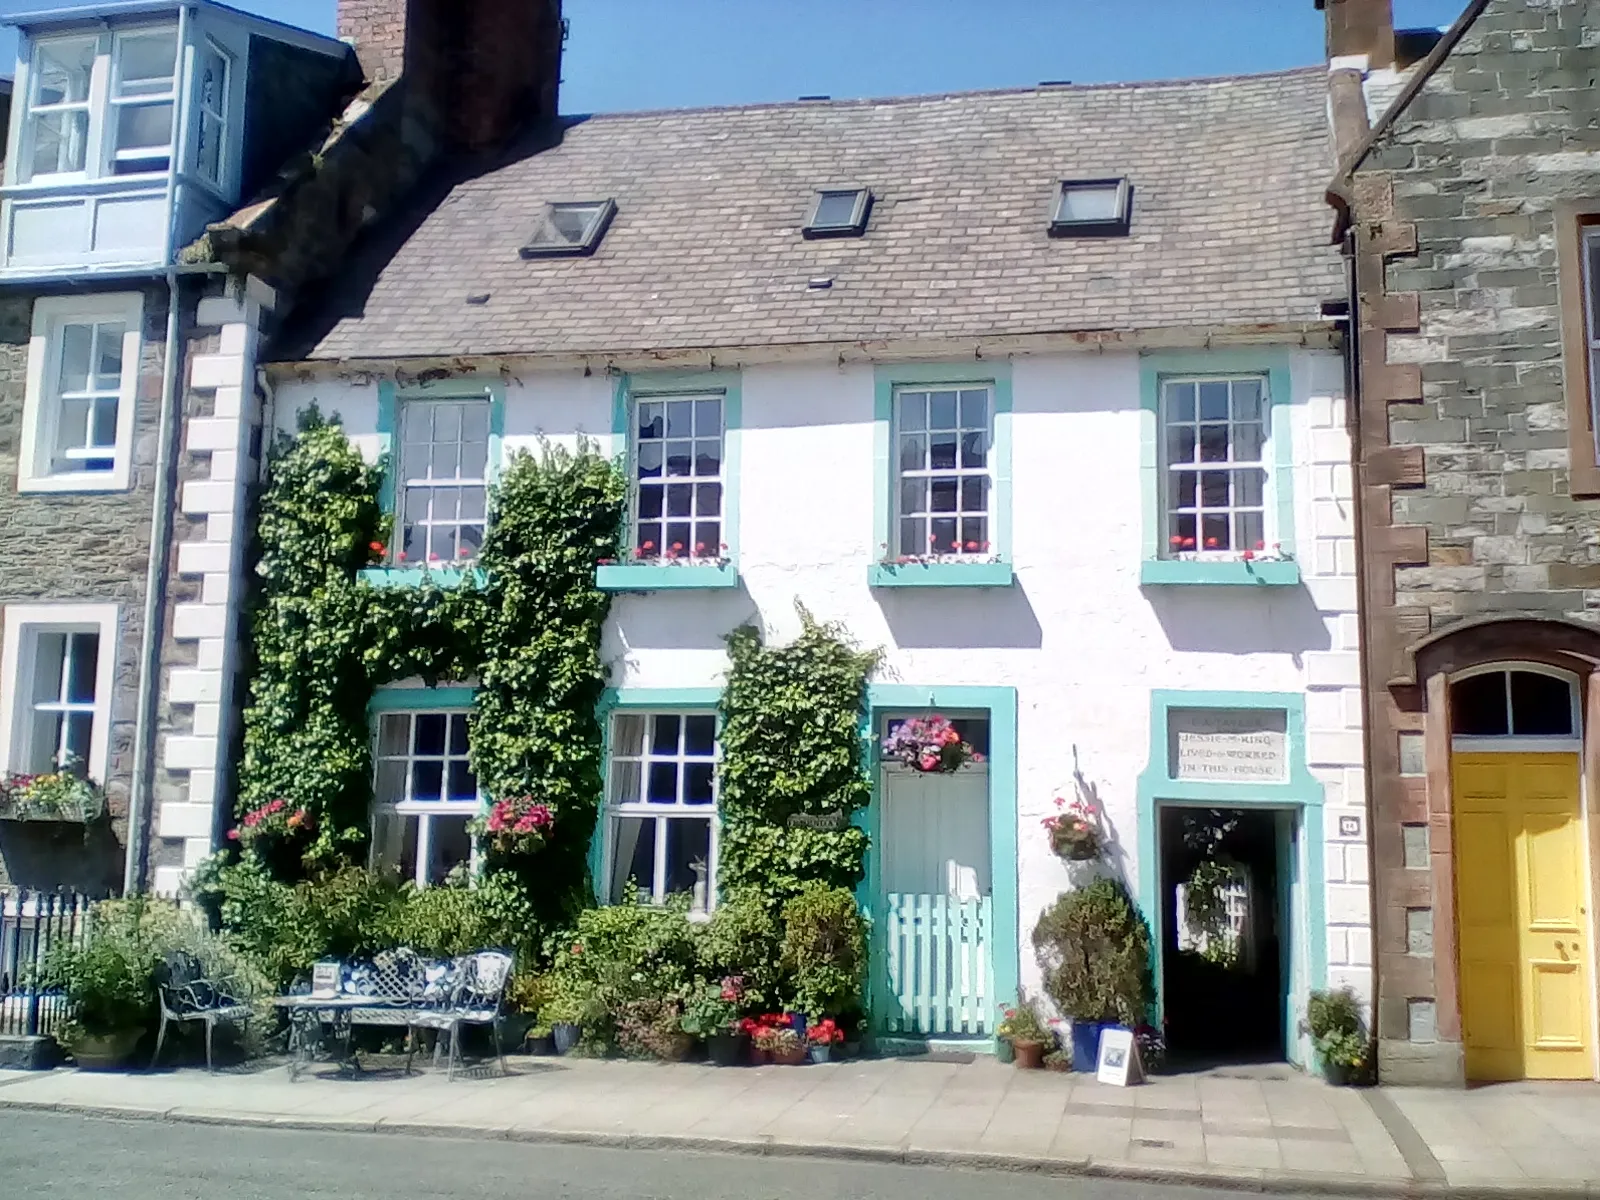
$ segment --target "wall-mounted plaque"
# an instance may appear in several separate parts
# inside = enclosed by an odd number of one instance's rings
[[[1355,814],[1340,814],[1339,819],[1339,836],[1353,838],[1361,836],[1362,830],[1360,816]]]
[[[1257,783],[1264,782],[1287,782],[1289,775],[1286,711],[1278,709],[1169,708],[1168,713],[1169,768],[1171,778],[1188,781]]]

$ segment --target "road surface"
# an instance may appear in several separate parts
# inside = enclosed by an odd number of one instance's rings
[[[1239,1193],[1145,1184],[804,1159],[768,1158],[365,1134],[187,1125],[153,1121],[124,1121],[12,1110],[0,1113],[0,1196],[10,1200],[315,1200],[707,1200],[1219,1200]]]

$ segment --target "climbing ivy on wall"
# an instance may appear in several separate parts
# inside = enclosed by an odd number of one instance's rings
[[[879,652],[857,649],[841,628],[817,622],[801,608],[802,632],[788,646],[765,646],[757,629],[746,625],[728,637],[731,668],[722,704],[719,807],[721,819],[719,887],[725,894],[752,887],[777,905],[799,894],[808,881],[852,889],[862,877],[869,835],[847,821],[871,801],[871,784],[864,764],[861,722],[868,676],[879,662]]]
[[[513,456],[492,493],[488,536],[478,563],[456,586],[375,587],[358,579],[359,570],[381,561],[390,526],[378,500],[382,470],[366,465],[340,428],[314,411],[304,415],[296,437],[280,439],[271,461],[258,529],[258,587],[251,618],[255,653],[239,781],[238,816],[282,800],[281,812],[304,811],[309,819],[285,834],[294,851],[264,863],[282,880],[362,860],[372,799],[369,703],[377,687],[417,675],[428,682],[477,676],[481,687],[469,726],[469,750],[483,790],[495,798],[531,795],[555,809],[556,830],[543,848],[530,854],[489,852],[483,890],[518,925],[568,917],[585,892],[587,853],[601,793],[601,737],[594,715],[605,681],[598,650],[609,598],[593,586],[595,563],[616,554],[624,491],[619,472],[590,447]]]

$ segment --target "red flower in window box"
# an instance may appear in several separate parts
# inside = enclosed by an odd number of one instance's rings
[[[543,848],[555,823],[555,813],[551,806],[527,796],[496,800],[485,817],[473,821],[470,827],[474,835],[488,840],[496,851],[502,854],[531,854]]]
[[[1206,549],[1216,549],[1219,545],[1219,539],[1215,537],[1208,537],[1205,542]]]

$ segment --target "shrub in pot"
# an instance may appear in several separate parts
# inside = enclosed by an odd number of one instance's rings
[[[730,976],[717,983],[699,981],[685,1003],[681,1023],[685,1033],[705,1039],[710,1060],[717,1066],[742,1065],[749,1057],[749,1038],[739,1027],[740,1018],[739,1007],[743,994],[740,980]]]
[[[1149,971],[1151,940],[1148,926],[1121,882],[1103,877],[1063,895],[1041,915],[1032,936],[1043,974],[1044,989],[1061,1013],[1072,1020],[1075,1069],[1093,1071],[1100,1030],[1108,1025],[1135,1027],[1143,1022],[1154,998]]]
[[[820,1020],[825,1014],[846,1014],[859,1008],[866,958],[866,924],[852,892],[812,881],[782,907],[783,937],[780,964],[792,981],[792,1010],[810,1021]]]
[[[1047,1047],[1054,1047],[1054,1037],[1050,1030],[1040,1018],[1032,1003],[1020,995],[1017,1004],[1005,1009],[996,1034],[1011,1046],[1017,1069],[1038,1069],[1042,1066]]]
[[[1336,991],[1315,991],[1310,996],[1307,1013],[1307,1024],[1326,1079],[1333,1084],[1343,1086],[1370,1082],[1373,1061],[1371,1039],[1366,1030],[1359,1001],[1348,988]]]

